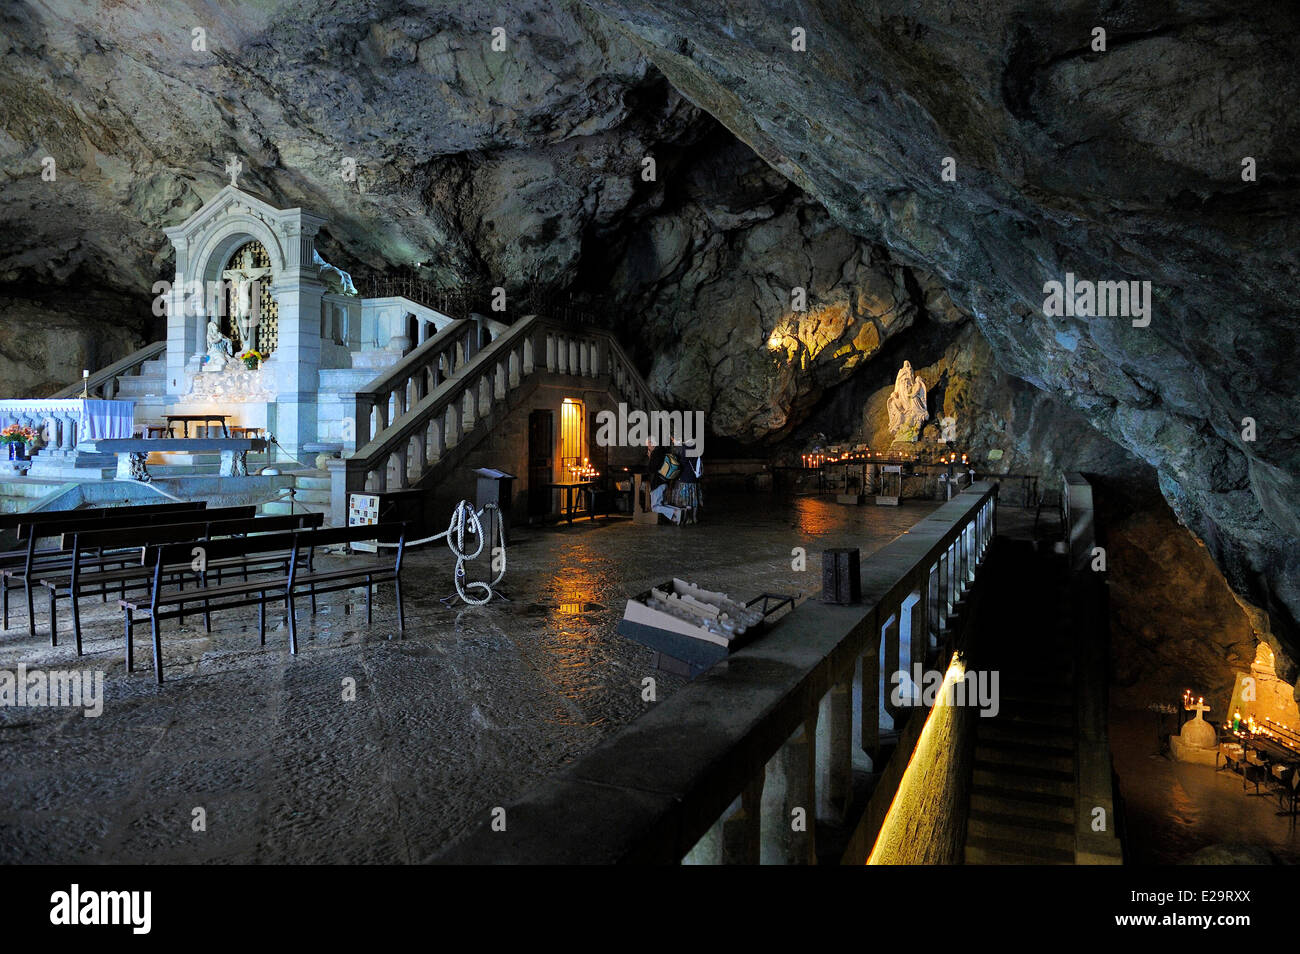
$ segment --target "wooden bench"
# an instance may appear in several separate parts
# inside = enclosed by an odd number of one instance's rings
[[[77,655],[83,655],[79,601],[83,597],[96,594],[106,598],[107,589],[116,589],[122,599],[131,591],[149,587],[152,569],[144,565],[145,549],[150,545],[181,542],[191,543],[191,551],[214,538],[241,537],[256,534],[320,528],[324,518],[323,513],[298,513],[192,523],[157,525],[127,530],[83,530],[66,534],[61,545],[72,555],[69,567],[40,577],[40,583],[47,591],[52,646],[57,644],[57,601],[67,598],[71,604]],[[289,559],[288,553],[266,554],[263,559],[215,561],[206,563],[207,573],[216,570],[218,583],[224,570],[240,570],[246,579],[253,573],[283,569]],[[97,562],[99,553],[106,547],[116,547],[124,565],[110,570]],[[183,566],[163,570],[179,582],[191,567],[192,559]]]
[[[160,622],[185,616],[187,606],[201,605],[209,628],[211,613],[257,605],[259,609],[259,641],[264,647],[267,602],[286,603],[290,652],[297,654],[295,598],[309,593],[315,611],[315,597],[321,593],[366,587],[367,623],[373,622],[373,588],[382,583],[394,583],[400,633],[405,631],[400,576],[406,525],[391,523],[333,529],[309,530],[231,540],[211,541],[204,545],[208,562],[285,550],[291,553],[285,573],[211,587],[200,584],[199,589],[167,589],[166,568],[187,565],[192,559],[190,543],[170,543],[150,547],[144,561],[153,570],[149,591],[138,598],[119,600],[124,612],[127,672],[134,670],[133,627],[147,620],[151,628],[156,683],[163,683]],[[323,572],[303,570],[302,550],[327,546],[378,540],[390,535],[398,536],[391,566],[383,559]]]
[[[220,465],[219,476],[247,476],[247,454],[251,451],[265,451],[268,442],[264,439],[227,438],[173,438],[167,439],[129,438],[109,439],[92,442],[94,452],[115,454],[117,458],[116,479],[149,482],[153,479],[147,470],[146,461],[151,453],[199,453],[216,451],[220,453]]]
[[[200,511],[204,521],[222,519],[246,519],[255,516],[256,506],[246,506],[196,510],[170,510],[142,515],[135,514],[111,517],[83,518],[78,516],[79,512],[71,512],[65,520],[43,520],[33,524],[20,524],[18,528],[20,538],[25,538],[27,543],[22,562],[0,568],[0,596],[4,630],[9,628],[9,594],[12,585],[21,582],[26,593],[29,635],[35,635],[32,587],[41,574],[70,566],[71,554],[62,547],[37,551],[35,541],[83,529],[102,529],[127,530],[142,526],[193,522]],[[108,562],[118,562],[116,557],[107,557]]]
[[[175,510],[200,510],[206,508],[206,501],[134,506],[110,507],[52,511],[31,511],[0,514],[0,533],[15,532],[22,525],[30,525],[78,516],[87,519],[100,518],[110,514],[121,514],[126,513],[138,515]],[[25,547],[14,551],[0,551],[0,562],[14,555],[21,558],[25,555]]]
[[[85,508],[87,509],[52,511],[35,511],[0,514],[0,530],[16,529],[20,524],[35,524],[73,517],[88,519],[103,518],[108,516],[141,515],[181,510],[201,510],[207,507],[206,501],[157,504]]]

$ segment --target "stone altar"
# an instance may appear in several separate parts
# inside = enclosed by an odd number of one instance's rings
[[[1186,707],[1196,712],[1196,716],[1186,722],[1177,736],[1171,736],[1170,741],[1171,750],[1175,760],[1213,766],[1217,766],[1218,749],[1218,734],[1214,727],[1204,719],[1204,713],[1210,711],[1210,706],[1205,705],[1203,699]]]

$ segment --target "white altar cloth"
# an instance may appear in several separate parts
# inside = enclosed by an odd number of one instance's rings
[[[81,423],[78,441],[93,441],[105,439],[128,438],[133,437],[134,412],[135,402],[119,400],[81,400]]]
[[[46,428],[46,441],[56,445],[62,445],[62,428],[56,421],[72,419],[75,423],[75,438],[70,434],[66,435],[68,444],[111,438],[128,438],[133,437],[134,401],[86,399],[40,399],[0,401],[0,427],[13,423],[23,423],[40,429]],[[48,427],[46,422],[56,422]]]

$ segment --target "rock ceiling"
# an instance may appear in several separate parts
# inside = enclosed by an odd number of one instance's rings
[[[723,431],[748,440],[777,433],[924,309],[941,320],[974,319],[1002,368],[1077,410],[1098,430],[1158,469],[1162,491],[1243,596],[1265,609],[1293,648],[1300,643],[1300,510],[1297,501],[1297,295],[1300,14],[1291,6],[1145,0],[1113,3],[911,0],[848,4],[809,0],[783,15],[759,0],[587,0],[571,3],[368,2],[230,4],[204,0],[48,0],[6,6],[0,20],[1,281],[10,288],[58,285],[135,296],[169,270],[160,228],[180,221],[220,187],[227,153],[244,158],[242,185],[278,204],[302,205],[332,220],[325,256],[361,271],[422,262],[432,278],[575,290],[610,308],[668,398],[708,407]],[[1094,281],[1151,281],[1154,310],[1146,328],[1119,317],[1046,317],[1043,284],[1069,273]],[[809,288],[815,308],[793,317],[783,298],[795,284]],[[492,27],[505,27],[506,53],[489,49]],[[56,181],[41,179],[44,157],[56,159]],[[641,178],[645,156],[657,160],[656,181]],[[1095,27],[1106,29],[1107,51],[1092,49]],[[806,35],[806,50],[791,49],[793,28]],[[356,181],[341,175],[345,158],[356,160]],[[772,358],[793,340],[784,371]],[[1242,180],[1245,158],[1254,159],[1255,181]]]

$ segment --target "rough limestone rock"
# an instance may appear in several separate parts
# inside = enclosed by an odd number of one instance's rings
[[[1005,369],[1072,404],[1102,431],[1159,469],[1162,490],[1178,515],[1205,543],[1235,589],[1270,613],[1276,629],[1293,648],[1300,645],[1300,433],[1297,429],[1296,327],[1300,120],[1290,105],[1300,94],[1300,9],[1281,5],[1122,3],[1106,7],[1064,0],[1029,7],[1006,0],[887,0],[854,6],[813,0],[784,15],[759,0],[586,0],[633,35],[676,88],[715,116],[855,233],[884,242],[899,259],[939,274],[957,303],[973,313]],[[1150,280],[1154,299],[1149,327],[1121,317],[1045,317],[1043,284],[1069,272],[1090,280]],[[1093,27],[1107,30],[1107,52],[1092,51]],[[806,31],[806,51],[791,49],[795,26]],[[1243,158],[1256,160],[1256,181],[1243,181]],[[945,156],[956,160],[956,181],[942,177]],[[1242,440],[1245,417],[1255,420],[1256,440]]]
[[[715,137],[681,163],[664,184],[664,198],[653,216],[629,221],[608,235],[598,268],[607,274],[635,351],[650,365],[650,386],[669,404],[705,411],[708,426],[716,434],[748,442],[776,439],[789,431],[825,392],[860,370],[889,338],[908,328],[917,309],[912,275],[890,260],[884,249],[854,237],[735,139]]]
[[[47,0],[0,11],[0,278],[9,314],[54,315],[31,301],[31,287],[64,283],[82,297],[118,292],[119,304],[99,309],[116,330],[87,334],[79,318],[67,333],[115,355],[152,337],[147,287],[170,272],[160,228],[180,221],[224,184],[227,154],[243,159],[241,184],[278,205],[308,207],[333,221],[321,254],[363,281],[366,270],[408,265],[445,284],[536,286],[620,305],[609,322],[643,345],[674,343],[652,373],[660,394],[712,413],[721,431],[747,438],[784,436],[882,360],[891,365],[928,300],[930,316],[972,314],[1000,369],[1049,394],[1159,471],[1161,490],[1243,598],[1263,608],[1279,641],[1300,648],[1300,530],[1296,378],[1297,178],[1300,15],[1293,7],[1121,2],[1104,7],[1064,0],[1026,7],[1008,0],[888,0],[852,5],[813,0],[784,15],[760,0],[508,0],[491,8],[442,1],[342,0],[323,6],[272,0],[233,9],[218,0],[152,6],[103,0]],[[1043,284],[1069,272],[1090,280],[1150,280],[1154,300],[1150,326],[1115,317],[1046,317]],[[712,115],[786,180],[734,166],[742,195],[691,193],[691,175],[707,185],[725,178],[696,152],[717,130]],[[89,357],[26,373],[21,333],[11,330],[1,369],[30,393],[72,380]],[[1019,390],[1008,423],[1023,424],[1048,405]],[[798,280],[809,283],[809,311],[796,318],[785,295]],[[611,277],[606,248],[628,249],[628,272]],[[1090,50],[1095,26],[1107,29],[1107,52]],[[506,51],[491,49],[493,27],[505,27]],[[792,28],[806,30],[806,51],[791,49]],[[1256,181],[1242,181],[1243,158],[1256,161]],[[1050,416],[1039,414],[1034,434],[1052,432]]]
[[[81,379],[83,369],[99,369],[147,343],[147,322],[124,308],[121,296],[109,293],[68,294],[60,289],[33,289],[23,297],[0,296],[0,363],[6,395],[45,397]]]

